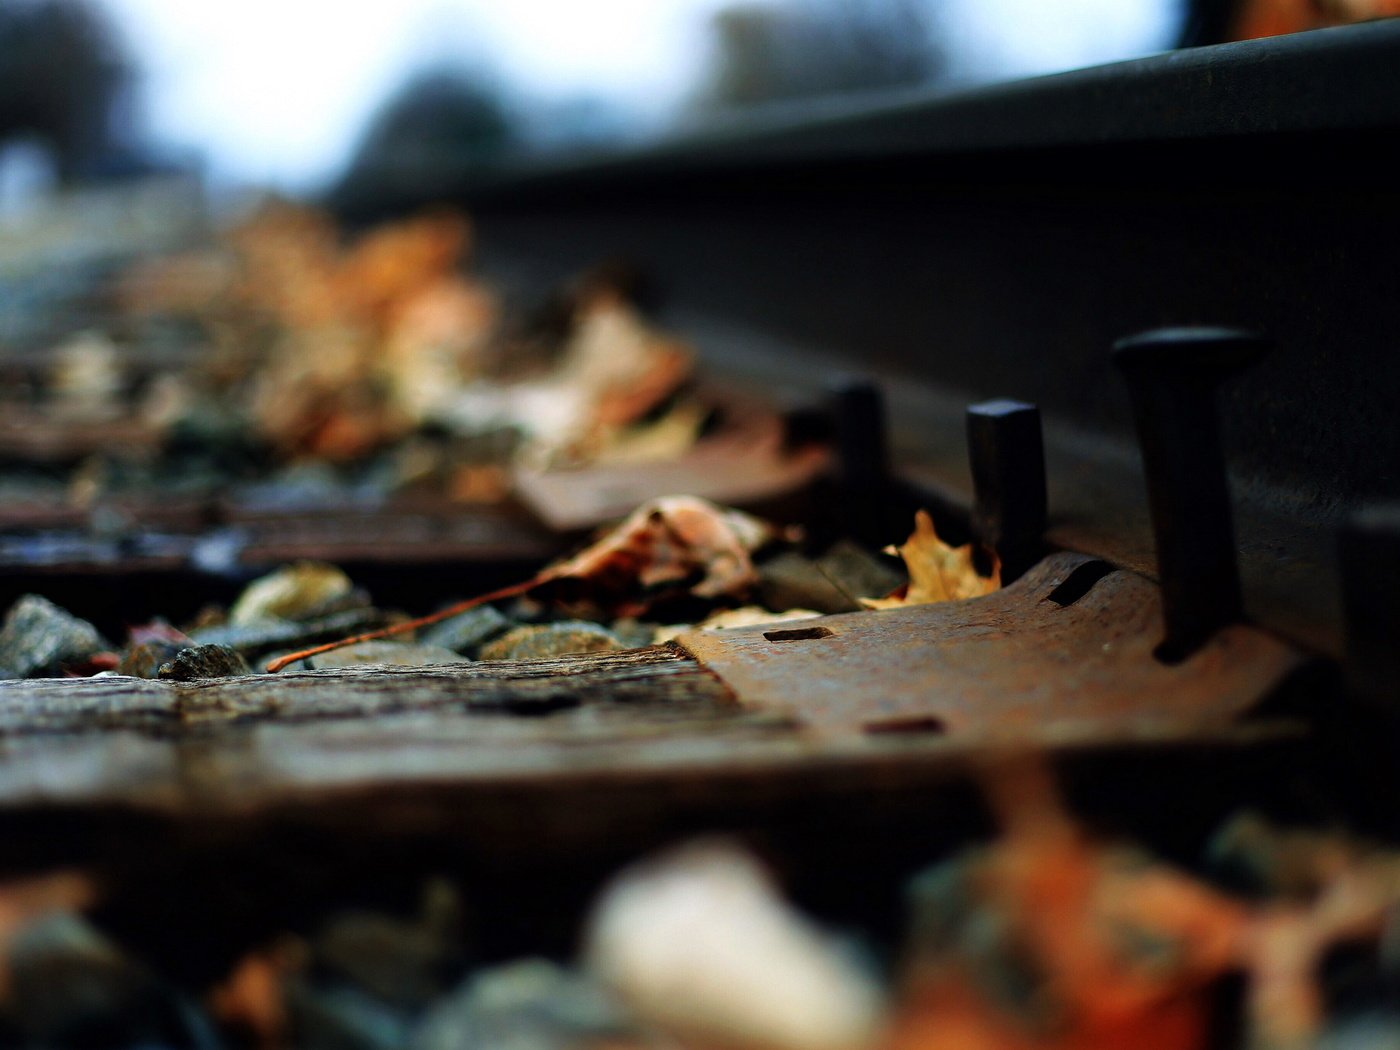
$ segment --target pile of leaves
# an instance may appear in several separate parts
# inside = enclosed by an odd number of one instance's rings
[[[196,248],[137,262],[89,291],[83,316],[52,320],[72,330],[49,347],[47,371],[34,387],[10,388],[0,375],[0,400],[22,405],[31,427],[48,423],[64,433],[117,433],[130,440],[101,444],[71,472],[74,502],[145,485],[167,488],[286,478],[289,486],[313,463],[348,486],[358,483],[388,489],[426,485],[466,500],[500,500],[508,467],[667,459],[686,451],[705,426],[712,406],[692,394],[693,355],[683,343],[649,324],[634,303],[634,277],[615,267],[599,269],[556,291],[541,304],[515,308],[472,271],[472,223],[458,212],[435,211],[348,236],[324,212],[273,200]]]

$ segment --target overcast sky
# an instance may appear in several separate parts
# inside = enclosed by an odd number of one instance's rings
[[[642,121],[659,124],[691,91],[708,58],[708,19],[723,0],[169,0],[102,0],[146,73],[147,112],[153,131],[163,141],[200,151],[216,176],[306,189],[337,170],[368,115],[409,70],[426,62],[464,59],[485,62],[514,87],[543,100],[586,94],[623,103]],[[1020,75],[1112,60],[1163,47],[1170,37],[1177,0],[929,0],[957,13],[961,51],[1000,75]]]

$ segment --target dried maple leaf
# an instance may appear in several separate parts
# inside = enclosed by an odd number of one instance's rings
[[[977,597],[993,592],[1000,587],[999,566],[995,566],[990,578],[979,575],[973,563],[973,549],[971,545],[953,548],[938,536],[930,516],[925,510],[916,512],[915,530],[906,543],[889,551],[900,554],[911,577],[908,585],[888,598],[861,598],[861,604],[870,609],[887,609]]]

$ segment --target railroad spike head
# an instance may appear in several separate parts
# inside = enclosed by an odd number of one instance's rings
[[[1136,374],[1154,377],[1161,381],[1185,381],[1213,386],[1244,372],[1264,357],[1272,346],[1271,341],[1259,333],[1246,329],[1199,326],[1195,327],[1167,327],[1149,330],[1118,340],[1113,347],[1113,362],[1128,375]]]

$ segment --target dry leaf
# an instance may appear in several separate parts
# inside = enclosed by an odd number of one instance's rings
[[[617,431],[637,422],[662,405],[690,378],[694,362],[688,349],[647,324],[632,307],[609,297],[591,304],[575,321],[574,328],[555,369],[544,378],[510,385],[493,397],[492,403],[461,399],[460,406],[479,416],[503,411],[529,439],[521,454],[527,462],[540,466],[591,461],[598,452],[613,441]]]
[[[973,549],[971,545],[954,548],[939,538],[927,511],[921,510],[916,513],[915,530],[906,543],[890,552],[899,554],[904,561],[910,577],[909,584],[893,596],[885,598],[861,598],[861,605],[873,609],[888,609],[984,596],[1000,588],[999,566],[995,567],[991,577],[980,577],[973,563]]]
[[[621,599],[620,609],[634,613],[647,608],[656,598],[682,591],[707,600],[741,595],[758,582],[750,554],[780,536],[771,525],[749,515],[695,497],[669,496],[648,502],[602,538],[574,556],[543,570],[539,582],[568,580],[586,581],[597,595]]]

